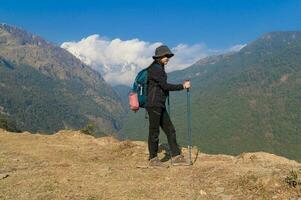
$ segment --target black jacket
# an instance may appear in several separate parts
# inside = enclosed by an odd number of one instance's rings
[[[184,89],[182,84],[171,84],[167,83],[167,76],[163,65],[162,65],[157,61],[155,60],[150,66],[148,69],[148,83],[147,98],[147,102],[146,107],[164,107],[165,109],[165,103],[166,99],[169,94],[169,91],[183,90]]]

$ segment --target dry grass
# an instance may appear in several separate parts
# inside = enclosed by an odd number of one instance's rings
[[[107,137],[96,139],[76,131],[62,131],[52,136],[25,133],[19,134],[6,132],[0,129],[0,199],[11,200],[50,200],[54,199],[65,200],[70,199],[74,200],[123,199],[206,199],[225,199],[297,199],[301,194],[300,187],[289,187],[285,180],[292,169],[301,170],[301,165],[295,161],[262,152],[254,153],[246,153],[236,157],[223,155],[210,155],[199,153],[196,163],[189,167],[170,167],[165,169],[147,168],[140,166],[147,166],[147,145],[142,142],[136,142],[126,141],[120,142],[113,138]],[[164,157],[164,150],[159,157]],[[187,150],[183,149],[185,155]],[[165,164],[169,164],[168,160]]]

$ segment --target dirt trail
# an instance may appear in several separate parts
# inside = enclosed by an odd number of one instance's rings
[[[121,142],[111,137],[100,138],[96,139],[76,131],[61,131],[51,136],[26,133],[12,133],[0,130],[0,200],[48,200],[52,199],[65,200],[81,200],[116,199],[120,200],[143,199],[168,199],[172,200],[183,199],[215,200],[256,199],[289,199],[296,200],[301,197],[301,186],[291,187],[285,181],[286,177],[291,177],[290,183],[294,181],[299,182],[301,164],[285,158],[263,152],[245,153],[235,157],[226,155],[210,155],[198,152],[198,158],[193,166],[185,167],[153,168],[146,168],[148,155],[146,142],[126,141]],[[295,171],[299,177],[295,178],[290,174],[291,169]],[[166,153],[163,149],[159,157],[164,159]],[[194,158],[198,150],[194,149],[193,156]],[[164,164],[169,165],[168,159]],[[187,150],[183,149],[185,155]]]

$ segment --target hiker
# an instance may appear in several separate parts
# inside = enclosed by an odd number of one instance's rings
[[[190,88],[190,82],[186,81],[182,84],[171,84],[167,83],[167,75],[165,71],[165,67],[167,64],[170,58],[174,56],[174,55],[167,46],[162,45],[155,49],[155,54],[153,57],[154,61],[150,66],[148,70],[148,92],[146,109],[148,113],[149,117],[149,136],[148,140],[149,156],[149,166],[164,166],[163,164],[157,156],[158,151],[160,126],[166,134],[171,153],[172,158],[172,163],[175,165],[186,165],[187,161],[181,153],[181,151],[177,143],[176,136],[176,131],[171,121],[165,105],[166,99],[169,95],[169,91],[174,91],[186,89]]]

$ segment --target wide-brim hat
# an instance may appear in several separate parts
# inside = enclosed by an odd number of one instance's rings
[[[155,56],[154,54],[153,59],[162,58],[160,57],[165,57],[165,56],[169,58],[174,56],[174,55],[169,48],[165,45],[160,45],[162,46],[157,47],[155,51]]]

